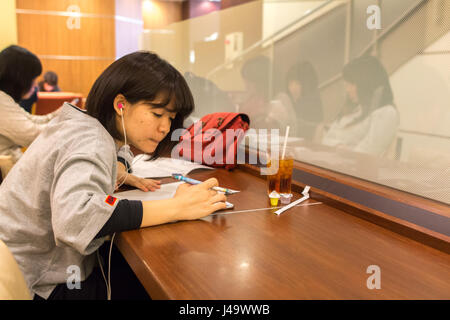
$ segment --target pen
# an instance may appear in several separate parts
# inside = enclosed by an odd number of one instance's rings
[[[175,173],[171,176],[177,180],[185,182],[194,185],[202,183],[202,181],[200,181],[190,178],[184,176],[180,174]],[[226,194],[232,194],[240,192],[238,191],[221,187],[213,187],[212,189],[216,191],[224,192]]]

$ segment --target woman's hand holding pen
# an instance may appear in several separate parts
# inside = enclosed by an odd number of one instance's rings
[[[218,210],[226,209],[226,195],[210,189],[218,184],[217,179],[211,178],[202,183],[196,185],[182,184],[178,187],[176,192],[173,198],[158,200],[142,201],[143,207],[143,215],[141,227],[145,227],[183,220],[195,220],[206,216]]]
[[[198,185],[182,184],[178,187],[173,199],[177,201],[181,210],[179,213],[179,220],[192,220],[204,217],[218,210],[226,208],[226,196],[223,194],[213,190],[211,188],[218,186],[218,182],[216,178],[211,178]]]

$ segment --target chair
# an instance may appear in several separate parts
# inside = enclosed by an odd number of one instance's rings
[[[31,300],[31,296],[24,277],[14,257],[4,242],[0,240],[0,300]]]
[[[0,184],[2,181],[6,176],[12,167],[13,167],[14,163],[11,156],[6,156],[2,155],[4,156],[0,156],[0,171],[1,175]]]
[[[81,94],[68,92],[38,92],[38,99],[35,105],[33,114],[40,115],[44,115],[52,112],[56,110],[65,102],[74,103],[77,107],[82,108],[83,104],[82,103],[83,99]]]

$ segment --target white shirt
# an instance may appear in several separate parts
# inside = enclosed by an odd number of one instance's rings
[[[399,116],[396,108],[391,105],[386,105],[374,111],[367,117],[363,120],[349,126],[346,126],[363,113],[361,107],[358,107],[356,111],[333,122],[330,128],[323,138],[322,143],[329,146],[335,146],[342,145],[356,152],[366,153],[374,155],[381,155],[386,152],[392,142],[395,138],[399,124]]]
[[[4,92],[0,90],[0,155],[11,155],[15,163],[22,156],[21,148],[29,146],[45,127],[47,123],[56,115],[53,113],[44,116],[32,115],[27,112],[15,102],[13,98]]]

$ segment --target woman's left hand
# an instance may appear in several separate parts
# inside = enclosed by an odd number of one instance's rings
[[[157,180],[142,178],[136,176],[132,174],[127,175],[125,167],[121,162],[118,162],[116,184],[115,189],[124,184],[135,187],[145,192],[151,191],[155,191],[160,188],[161,181]]]
[[[128,175],[125,179],[125,181],[123,181],[123,177],[118,177],[116,183],[116,189],[119,184],[124,184],[135,187],[145,192],[151,191],[155,191],[160,188],[161,181],[157,180],[141,178],[133,175],[132,174],[128,174]]]

